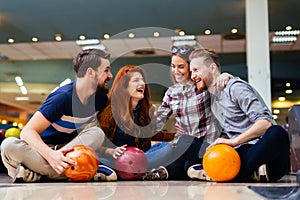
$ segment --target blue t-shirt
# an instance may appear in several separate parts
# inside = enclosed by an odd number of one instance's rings
[[[38,110],[52,123],[46,130],[41,133],[41,137],[45,143],[50,144],[62,144],[67,143],[77,136],[79,132],[83,129],[85,125],[97,119],[97,114],[102,111],[107,102],[107,94],[98,94],[92,95],[89,99],[87,104],[82,104],[76,93],[75,88],[75,81],[58,89],[54,92],[49,95],[46,100]]]

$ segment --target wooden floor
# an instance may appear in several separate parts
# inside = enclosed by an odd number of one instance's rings
[[[136,199],[138,200],[143,199],[184,200],[188,199],[207,200],[230,200],[249,199],[253,200],[268,199],[291,199],[296,200],[300,199],[300,193],[296,176],[294,175],[287,175],[277,183],[223,183],[192,181],[129,181],[107,182],[91,182],[79,183],[69,182],[31,183],[13,184],[8,176],[4,174],[0,174],[0,199],[7,200],[23,199],[38,200],[42,199],[45,200],[81,200],[116,199],[121,199],[125,200]],[[261,189],[260,194],[253,190]]]

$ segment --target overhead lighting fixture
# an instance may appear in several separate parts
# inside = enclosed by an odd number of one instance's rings
[[[81,40],[85,40],[86,38],[86,36],[82,35],[80,35],[79,38]]]
[[[38,42],[38,38],[36,37],[32,37],[31,41],[32,39],[32,42]]]
[[[293,92],[293,90],[292,89],[289,89],[285,90],[285,93],[288,94],[292,94]]]
[[[104,36],[104,39],[109,39],[110,37],[110,35],[108,34],[104,34],[103,38]]]
[[[278,119],[278,116],[276,115],[272,115],[272,116],[274,120]]]
[[[134,38],[135,36],[135,34],[133,33],[129,33],[128,36],[130,38]]]
[[[275,31],[274,35],[279,36],[298,36],[300,34],[300,30],[287,30],[285,31]]]
[[[80,46],[91,45],[95,45],[100,44],[100,40],[96,39],[86,39],[84,40],[76,40],[76,44]]]
[[[292,30],[292,26],[286,26],[286,28],[285,28],[287,31]]]
[[[23,84],[23,86],[20,86],[21,93],[25,95],[28,93],[26,88]]]
[[[8,41],[8,43],[12,43],[10,44],[14,43],[14,39],[13,38],[9,38]]]
[[[275,32],[272,38],[272,43],[293,43],[298,40],[297,39],[297,38],[300,33],[300,30],[286,30],[284,31],[275,31]]]
[[[179,46],[186,45],[197,46],[196,36],[194,35],[186,35],[182,36],[172,36],[171,39],[173,43],[174,46]]]
[[[185,34],[185,32],[183,31],[179,31],[178,35],[179,33],[179,36],[184,36]]]
[[[239,31],[235,28],[232,28],[231,31],[232,34],[235,34]]]
[[[279,97],[278,100],[281,101],[285,101],[287,99],[284,97]]]
[[[211,34],[211,30],[210,29],[206,29],[204,32],[205,35],[210,35]]]
[[[297,39],[297,37],[295,36],[273,36],[272,41],[274,43],[291,43],[296,41]]]
[[[156,31],[156,32],[153,33],[154,38],[155,37],[159,37],[160,35],[160,33]]]
[[[291,85],[288,81],[286,84],[286,87],[290,87]]]
[[[16,76],[15,79],[16,82],[19,87],[24,85],[24,84],[21,77],[20,76]]]
[[[55,34],[55,40],[58,41],[62,41],[63,36],[61,35],[63,34]]]
[[[29,99],[29,97],[24,97],[26,96],[22,97],[15,97],[15,100],[18,101],[28,101]]]
[[[275,114],[279,114],[280,112],[280,110],[278,109],[274,109],[273,112]]]

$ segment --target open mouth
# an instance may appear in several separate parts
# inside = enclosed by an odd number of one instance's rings
[[[143,94],[144,92],[144,88],[137,88],[136,91]]]

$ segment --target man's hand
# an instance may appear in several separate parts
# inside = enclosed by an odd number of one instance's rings
[[[71,147],[70,149],[68,149],[52,150],[53,151],[49,154],[49,158],[47,160],[53,169],[59,174],[65,173],[63,172],[72,165],[76,165],[77,163],[73,160],[72,159],[65,156],[66,153],[73,150],[72,149]]]

